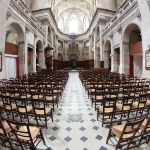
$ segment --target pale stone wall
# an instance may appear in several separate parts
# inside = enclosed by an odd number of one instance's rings
[[[126,0],[116,0],[117,9],[118,7],[119,9],[119,6]]]
[[[2,63],[2,72],[0,72],[0,78],[4,78],[5,77],[4,70],[4,54],[5,44],[6,30],[6,25],[5,27],[6,21],[6,16],[9,5],[10,0],[1,0],[0,3],[0,8],[1,12],[0,17],[0,23],[1,21],[0,26],[0,50],[2,53],[2,58],[3,56]]]
[[[146,3],[150,0],[138,0],[139,7],[141,14],[142,23],[141,27],[142,31],[142,38],[143,54],[143,77],[150,78],[150,70],[146,70],[145,67],[145,52],[149,49],[150,41],[150,27],[149,29],[150,21],[150,7],[148,7],[148,3]]]
[[[103,0],[103,8],[104,8],[112,10],[116,10],[116,4],[115,0]]]
[[[32,9],[33,10],[37,10],[51,7],[51,0],[32,0],[31,10]]]

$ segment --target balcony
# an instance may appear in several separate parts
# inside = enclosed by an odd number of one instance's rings
[[[116,25],[118,20],[124,16],[124,14],[126,14],[128,10],[132,11],[135,7],[132,6],[135,6],[137,4],[137,0],[126,0],[120,7],[117,11],[115,15],[114,16],[106,26],[103,30],[103,36],[107,34],[112,28],[115,24]]]

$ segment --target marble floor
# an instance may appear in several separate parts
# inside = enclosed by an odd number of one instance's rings
[[[92,150],[112,150],[115,148],[111,145],[111,141],[110,144],[105,144],[106,142],[106,138],[108,133],[108,129],[104,127],[101,127],[101,122],[96,120],[96,113],[93,107],[91,107],[90,98],[89,100],[82,85],[78,75],[78,72],[70,72],[69,75],[69,79],[66,85],[66,87],[63,93],[62,99],[60,100],[59,107],[55,109],[54,116],[54,122],[49,121],[48,125],[48,129],[44,129],[43,131],[46,142],[46,146],[43,145],[43,143],[40,143],[38,147],[39,150]]]

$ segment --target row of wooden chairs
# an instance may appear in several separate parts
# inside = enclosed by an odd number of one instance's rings
[[[150,97],[148,94],[144,94],[146,95],[143,95],[139,98],[135,100],[135,96],[130,95],[126,96],[121,100],[117,100],[117,96],[113,95],[109,97],[107,97],[107,96],[102,99],[100,104],[99,105],[97,109],[97,121],[99,117],[100,117],[102,121],[102,127],[104,124],[111,125],[115,123],[119,123],[127,120],[131,120],[134,118],[139,119],[137,118],[141,118],[144,116],[149,116],[150,106]]]
[[[39,127],[28,123],[24,123],[15,121],[9,121],[11,120],[1,118],[0,123],[0,143],[3,147],[8,148],[12,150],[25,150],[27,149],[32,150],[36,150],[37,145],[42,141],[43,141],[44,145],[46,144],[44,138],[42,131],[43,130]]]
[[[121,124],[112,126],[109,131],[106,142],[108,145],[109,140],[113,141],[113,142],[115,145],[115,149],[131,149],[136,147],[136,148],[140,146],[145,143],[147,143],[148,144],[150,140],[150,117],[146,118],[143,118],[139,120],[135,120],[125,122]],[[115,144],[113,140],[115,140],[116,144]]]
[[[51,118],[53,122],[53,110],[54,110],[52,106],[51,105],[52,102],[51,101],[40,98],[40,97],[40,95],[32,95],[32,97],[28,99],[20,97],[14,97],[14,98],[7,96],[1,96],[0,107],[2,112],[1,115],[12,120],[15,120],[19,118],[19,119],[22,123],[24,119],[25,120],[24,122],[29,122],[37,121],[34,123],[40,126],[48,128],[47,127],[47,123],[50,118]],[[41,124],[41,120],[45,121],[43,122],[45,123]]]
[[[97,112],[97,119],[101,118],[102,122],[102,126],[105,124],[109,125],[110,130],[109,131],[106,143],[111,139],[112,143],[116,142],[115,146],[117,150],[118,149],[130,149],[139,146],[144,143],[148,143],[150,140],[150,117],[149,113],[150,109],[150,84],[149,80],[144,79],[132,78],[125,75],[121,75],[117,73],[105,72],[96,72],[98,71],[91,72],[85,71],[81,71],[79,75],[83,85],[88,94],[88,97],[91,99],[92,107],[95,103],[95,109]]]
[[[116,86],[112,87],[92,87],[88,88],[88,97],[91,98],[91,103],[95,105],[95,109],[96,111],[97,104],[102,100],[105,95],[117,95],[117,99],[119,100],[121,100],[125,97],[124,96],[130,95],[134,96],[134,98],[135,100],[139,98],[140,98],[140,96],[147,94],[149,94],[149,87],[142,88],[130,87],[126,86],[128,87],[120,88],[119,86]]]
[[[48,120],[51,119],[53,123],[53,111],[56,104],[58,108],[58,103],[61,98],[66,83],[68,78],[68,73],[47,71],[34,74],[26,75],[15,79],[8,80],[10,81],[5,80],[0,87],[0,143],[3,147],[8,148],[14,150],[19,150],[17,149],[23,150],[27,149],[31,150],[35,150],[40,142],[41,141],[46,144],[43,136],[42,129],[44,128],[48,128]]]

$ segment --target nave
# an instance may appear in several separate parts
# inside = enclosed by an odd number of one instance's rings
[[[40,142],[37,147],[38,150],[111,150],[115,149],[114,143],[115,144],[117,143],[113,140],[114,144],[110,141],[106,145],[106,140],[108,135],[109,129],[110,126],[104,125],[102,128],[102,122],[99,117],[98,122],[97,119],[97,111],[95,111],[95,107],[91,105],[91,98],[88,98],[87,90],[83,86],[81,81],[79,77],[79,72],[75,71],[70,71],[68,80],[62,94],[59,99],[58,108],[55,106],[53,113],[53,123],[51,119],[47,122],[47,128],[42,128],[42,130],[44,137],[45,141],[45,145],[44,146],[43,141]],[[143,144],[143,145],[137,148],[134,149],[137,150],[145,149],[145,150],[149,149],[149,144]],[[2,149],[6,150],[5,148]]]
[[[79,78],[79,73],[77,72],[70,72],[69,74],[69,78],[64,91],[63,96],[61,101],[60,99],[59,107],[54,113],[54,124],[50,121],[48,125],[48,129],[44,131],[47,146],[54,150],[102,150],[113,149],[113,147],[105,144],[107,136],[108,130],[107,128],[101,127],[101,122],[96,120],[96,112],[92,106],[91,108],[91,102],[86,93]],[[45,146],[42,148],[43,143],[42,145],[38,147],[40,149],[44,149]]]
[[[108,135],[109,129],[109,125],[107,128],[107,125],[103,127],[102,128],[102,123],[100,119],[97,122],[97,113],[94,108],[94,104],[92,107],[91,104],[91,100],[92,99],[88,98],[88,95],[83,86],[79,77],[79,73],[77,72],[70,72],[69,74],[69,78],[64,91],[63,94],[62,99],[59,104],[59,108],[54,113],[54,123],[49,122],[49,129],[48,127],[49,132],[46,131],[48,130],[44,130],[44,133],[46,141],[48,147],[54,150],[107,150],[111,150],[115,149],[114,145],[117,142],[113,140],[108,143],[110,144],[106,144],[106,140]],[[146,145],[143,145],[138,148],[133,148],[131,149],[138,150],[145,149],[145,150],[149,149],[149,145],[145,144]],[[38,148],[42,149],[42,145]]]

